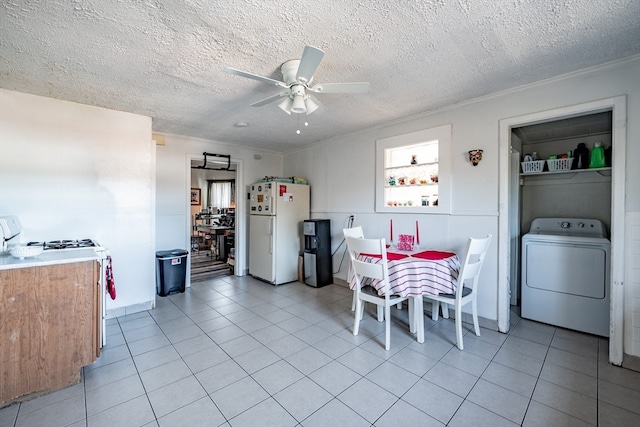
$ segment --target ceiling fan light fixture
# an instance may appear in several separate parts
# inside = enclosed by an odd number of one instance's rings
[[[307,108],[305,104],[304,96],[300,95],[297,95],[293,97],[291,111],[293,113],[299,113],[297,114],[305,113],[307,112]]]
[[[282,102],[278,104],[278,107],[282,109],[285,112],[290,115],[292,111],[293,101],[293,99],[289,97],[286,97]]]
[[[306,101],[306,114],[308,115],[312,113],[319,108],[319,106],[310,96]]]

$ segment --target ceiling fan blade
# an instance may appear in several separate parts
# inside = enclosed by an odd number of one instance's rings
[[[250,105],[254,107],[259,107],[270,103],[280,99],[281,98],[285,96],[288,96],[290,92],[288,91],[284,91],[277,94],[251,104]]]
[[[370,82],[348,82],[344,83],[327,83],[314,85],[314,86],[309,88],[310,91],[317,93],[341,93],[364,94],[368,93],[370,85]]]
[[[299,64],[296,76],[297,81],[304,84],[308,83],[312,78],[324,55],[324,51],[321,50],[312,46],[307,45],[304,49],[302,57]]]
[[[229,67],[227,67],[223,70],[227,73],[244,77],[263,82],[272,85],[283,87],[287,87],[287,85],[283,82],[266,77],[257,75],[239,70]]]

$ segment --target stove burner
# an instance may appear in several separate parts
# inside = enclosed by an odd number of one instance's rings
[[[58,240],[43,242],[31,242],[27,243],[27,246],[43,246],[44,250],[53,250],[68,249],[81,248],[96,247],[97,245],[93,240],[89,239],[83,239],[81,240]]]

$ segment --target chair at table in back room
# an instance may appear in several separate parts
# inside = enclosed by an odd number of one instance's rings
[[[424,343],[424,325],[422,296],[409,296],[405,297],[391,294],[389,280],[385,239],[369,239],[347,236],[346,239],[356,283],[354,291],[356,298],[356,307],[354,315],[354,325],[353,334],[357,336],[364,311],[364,303],[369,302],[377,305],[378,321],[382,321],[381,316],[385,322],[385,349],[390,350],[390,328],[391,324],[390,307],[404,301],[409,301],[409,321],[410,331],[414,333],[417,326],[417,339],[419,343]],[[379,295],[378,289],[368,284],[370,280],[379,281],[383,295]],[[358,257],[362,254],[366,254],[366,258],[369,262]],[[380,315],[384,309],[384,316]]]
[[[437,296],[430,295],[424,297],[430,302],[432,302],[432,320],[438,320],[438,315],[440,303],[443,303],[443,317],[448,318],[448,304],[454,305],[455,313],[457,347],[463,351],[462,322],[462,312],[461,308],[471,301],[472,307],[472,312],[475,335],[480,336],[477,312],[477,306],[478,278],[492,237],[491,233],[484,238],[469,238],[465,251],[457,281],[457,289],[455,293],[451,294],[441,294]]]
[[[347,235],[348,236],[359,238],[364,238],[363,230],[361,226],[360,226],[349,228],[343,228],[343,233],[346,240]],[[351,311],[355,311],[356,301],[356,296],[354,291],[354,293],[352,303]]]

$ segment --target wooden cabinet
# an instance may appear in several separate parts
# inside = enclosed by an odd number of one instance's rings
[[[60,389],[80,381],[82,367],[93,363],[99,355],[100,343],[100,319],[99,264],[95,261],[85,261],[56,265],[0,270],[0,407],[33,393],[42,393]]]

